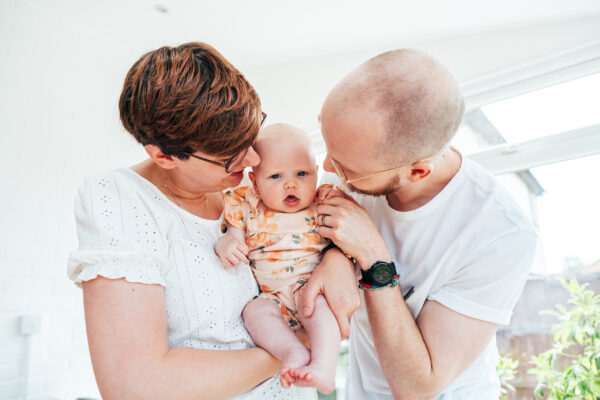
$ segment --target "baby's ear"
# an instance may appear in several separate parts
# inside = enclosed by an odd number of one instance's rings
[[[249,171],[248,174],[248,176],[250,180],[251,181],[255,192],[258,193],[258,189],[256,183],[256,179],[255,175],[253,171]]]

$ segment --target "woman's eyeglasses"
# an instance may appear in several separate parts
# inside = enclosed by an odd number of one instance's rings
[[[200,160],[216,165],[223,167],[227,173],[231,173],[237,169],[245,157],[248,151],[248,147],[245,150],[223,161],[218,161],[212,160],[199,156],[195,155],[191,153],[187,153],[187,155]],[[262,112],[262,119],[260,124],[261,128],[267,116],[266,112]]]

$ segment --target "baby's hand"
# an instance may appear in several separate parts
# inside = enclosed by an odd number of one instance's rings
[[[323,185],[319,189],[317,193],[317,201],[320,202],[326,199],[330,199],[336,197],[345,197],[345,193],[341,190],[336,188],[334,189],[332,185]]]
[[[250,264],[246,256],[248,254],[249,250],[248,246],[243,241],[231,234],[226,234],[217,241],[214,248],[222,263],[226,267],[232,267],[237,265],[241,262],[248,264]]]

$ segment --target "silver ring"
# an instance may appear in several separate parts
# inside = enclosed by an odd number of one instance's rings
[[[324,220],[326,216],[324,213],[322,216],[321,214],[321,226],[326,226]]]

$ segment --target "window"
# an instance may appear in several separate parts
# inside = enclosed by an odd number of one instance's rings
[[[539,273],[557,273],[569,270],[588,268],[600,269],[600,248],[596,245],[600,223],[600,155],[600,151],[600,72],[591,75],[489,104],[468,112],[453,143],[467,155],[497,175],[500,182],[504,184],[524,211],[530,215],[540,231],[540,244],[533,271]]]

